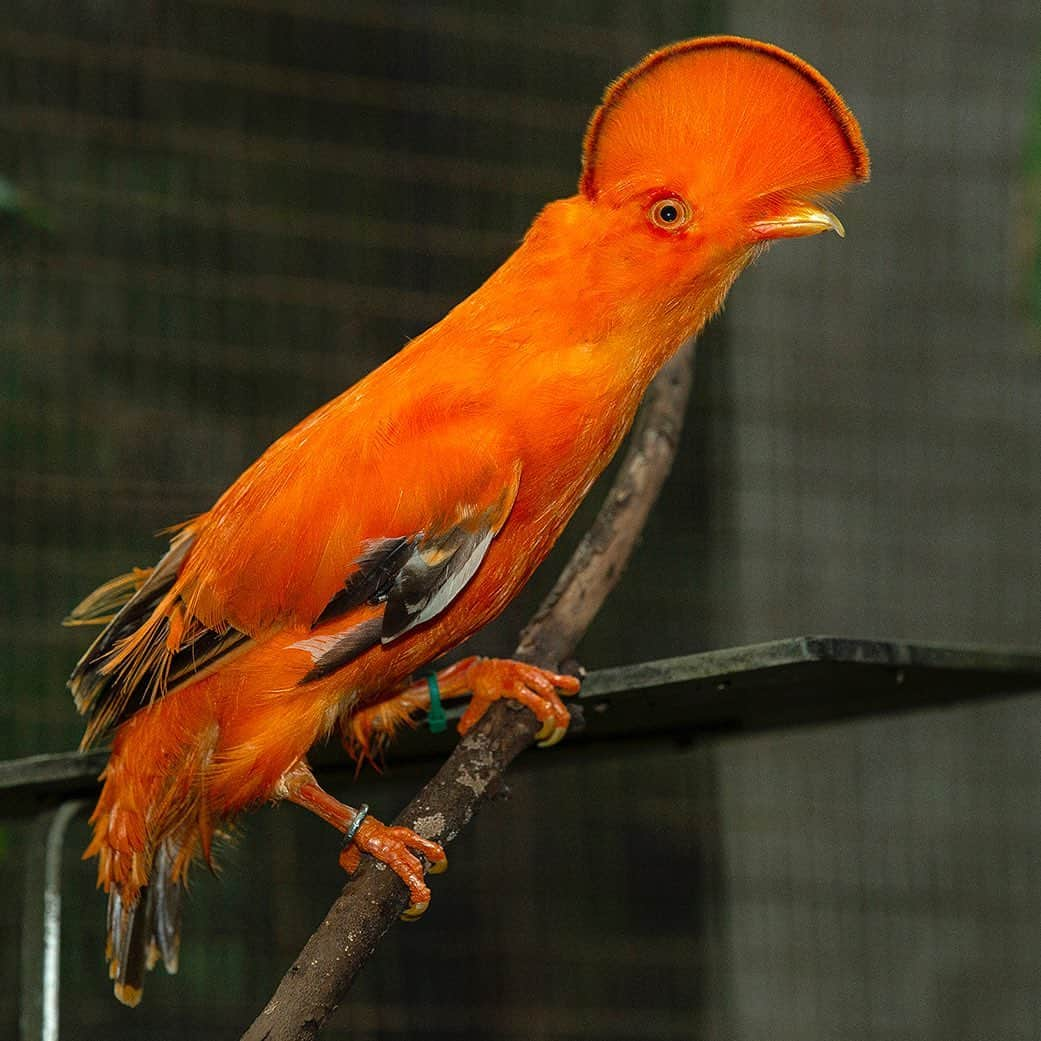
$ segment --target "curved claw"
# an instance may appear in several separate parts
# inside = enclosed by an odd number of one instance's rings
[[[417,921],[425,912],[429,905],[428,901],[413,904],[399,916],[399,920],[406,922]]]
[[[543,722],[542,725],[536,734],[535,739],[541,748],[545,741],[557,733],[559,729],[557,722],[553,715],[549,715]]]
[[[550,736],[543,740],[537,742],[538,748],[550,748],[561,742],[568,732],[566,727],[561,728],[557,727]]]

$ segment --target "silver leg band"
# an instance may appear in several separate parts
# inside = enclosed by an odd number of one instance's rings
[[[348,827],[344,835],[343,845],[345,849],[354,839],[357,832],[369,813],[369,806],[366,804],[362,804],[357,811],[352,821]]]

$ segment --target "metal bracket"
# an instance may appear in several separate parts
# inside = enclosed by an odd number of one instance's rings
[[[66,831],[73,817],[88,806],[87,800],[71,800],[40,814],[33,823],[28,848],[23,911],[20,1034],[22,1041],[58,1041],[59,1030],[61,909],[61,869]]]

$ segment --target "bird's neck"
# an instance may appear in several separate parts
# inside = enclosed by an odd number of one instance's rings
[[[697,333],[719,303],[696,290],[669,300],[626,285],[617,260],[618,247],[590,225],[575,220],[574,200],[562,200],[547,207],[535,222],[519,247],[477,291],[464,301],[442,322],[442,331],[464,336],[472,344],[475,338],[506,372],[517,366],[550,372],[560,379],[594,379],[624,399],[631,389],[638,400],[656,372],[684,340]]]

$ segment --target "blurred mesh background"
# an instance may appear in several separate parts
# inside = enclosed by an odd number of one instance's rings
[[[832,76],[860,118],[874,155],[874,181],[842,205],[850,235],[778,248],[738,283],[725,318],[703,340],[685,453],[627,577],[581,653],[592,667],[806,632],[1037,646],[1041,608],[1037,521],[1041,495],[1041,271],[1036,254],[1041,211],[1041,12],[1033,1],[931,4],[610,3],[408,6],[281,0],[9,1],[0,31],[0,685],[0,756],[67,750],[80,734],[63,682],[86,637],[56,624],[77,599],[110,575],[157,556],[153,531],[202,509],[274,437],[400,346],[473,288],[509,251],[543,201],[573,191],[582,128],[605,83],[653,46],[705,31],[737,31],[791,47]],[[1041,1032],[1041,706],[1028,700],[605,757],[562,749],[515,772],[512,802],[489,810],[458,844],[423,925],[393,931],[328,1032],[328,1037],[870,1039],[1036,1038]],[[199,875],[188,906],[181,975],[150,978],[144,1005],[132,1014],[114,1005],[101,962],[103,902],[78,856],[87,829],[73,826],[67,859],[62,1035],[71,1038],[235,1037],[262,1005],[340,883],[326,826],[289,807],[251,816],[219,882]],[[402,769],[350,791],[390,815],[423,779]],[[553,573],[553,564],[477,647],[503,653]],[[0,825],[0,885],[18,892],[30,828]],[[16,1031],[17,942],[0,945],[0,1034]],[[0,933],[18,937],[18,900],[0,906]]]

